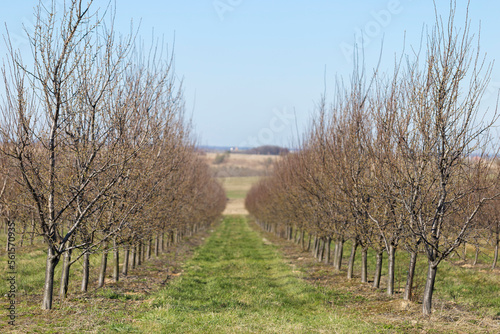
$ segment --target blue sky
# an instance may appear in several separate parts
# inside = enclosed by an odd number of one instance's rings
[[[348,77],[352,69],[349,53],[357,37],[363,35],[367,69],[374,68],[384,40],[382,70],[391,70],[395,54],[400,54],[406,35],[406,45],[418,45],[423,26],[433,24],[435,18],[433,0],[332,1],[320,0],[313,1],[279,0],[274,1],[244,0],[143,0],[139,1],[116,0],[116,27],[120,32],[128,33],[131,21],[141,24],[140,35],[148,40],[154,30],[156,36],[163,36],[170,45],[175,38],[175,66],[178,77],[183,80],[187,111],[193,120],[200,145],[235,146],[254,146],[268,144],[293,146],[293,142],[306,128],[326,87],[327,97],[333,95],[335,75]],[[473,31],[477,31],[481,22],[481,51],[486,52],[491,61],[500,56],[499,30],[500,1],[472,1],[470,15]],[[22,23],[29,28],[33,21],[32,14],[36,1],[4,1],[0,6],[0,22],[6,25],[22,52],[30,51],[22,36]],[[500,89],[500,71],[496,65],[491,78],[490,92]],[[457,0],[458,14],[456,24],[463,25],[465,0]],[[449,1],[438,1],[438,11],[447,16]],[[495,94],[487,93],[484,106],[495,105]],[[95,0],[95,7],[104,7],[109,1]],[[0,55],[5,55],[5,44],[0,43]]]

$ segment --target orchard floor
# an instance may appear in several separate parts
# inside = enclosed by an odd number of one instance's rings
[[[301,278],[302,273],[294,269],[284,262],[277,248],[250,227],[245,217],[226,217],[204,245],[197,250],[191,260],[186,263],[183,274],[163,290],[159,291],[150,303],[132,324],[123,324],[125,330],[129,332],[160,333],[342,333],[389,332],[383,325],[366,322],[362,318],[343,311],[340,306],[349,295],[343,295],[333,290],[311,284]],[[111,328],[118,330],[121,324],[110,324]]]
[[[20,281],[17,325],[13,329],[4,321],[0,323],[0,333],[18,333],[500,333],[500,269],[490,270],[485,263],[473,268],[459,263],[443,263],[436,286],[432,317],[422,317],[418,297],[414,302],[402,303],[399,288],[395,296],[387,296],[383,289],[373,289],[370,284],[361,283],[356,269],[354,280],[345,279],[345,269],[335,273],[330,264],[319,263],[298,245],[264,232],[246,216],[227,216],[215,228],[187,238],[184,242],[129,272],[128,276],[115,283],[108,279],[105,289],[93,289],[87,293],[78,293],[74,283],[69,299],[55,302],[54,309],[48,312],[40,310],[41,296],[39,292],[43,283],[43,252],[37,244],[24,249],[18,260],[24,281]],[[417,280],[417,291],[421,290],[422,282]],[[344,260],[349,256],[346,244]],[[403,278],[404,271],[402,266],[398,271]],[[405,258],[396,261],[404,266]],[[5,306],[5,300],[0,295],[0,302]],[[369,253],[369,264],[374,261]],[[355,262],[355,268],[359,268],[359,262]]]

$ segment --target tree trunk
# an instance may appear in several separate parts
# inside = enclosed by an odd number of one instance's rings
[[[325,240],[326,239],[322,238],[320,240],[319,254],[318,261],[321,262],[323,261],[325,250]]]
[[[151,256],[152,250],[151,252],[152,246],[152,238],[150,237],[148,237],[147,246],[146,254],[146,258],[148,261],[151,257]]]
[[[344,242],[343,238],[337,240],[337,247],[336,245],[337,251],[335,255],[336,260],[334,262],[334,269],[338,271],[340,271],[342,263],[343,251],[343,246]]]
[[[81,289],[82,292],[87,292],[88,288],[89,276],[89,255],[88,251],[85,250],[85,252],[83,256],[83,273]]]
[[[30,245],[33,245],[34,237],[35,233],[35,229],[36,225],[35,226],[35,221],[33,212],[32,211],[31,220],[31,230],[30,241]]]
[[[356,239],[355,238],[352,244],[351,251],[351,252],[348,265],[347,278],[348,279],[352,279],[353,277],[353,273],[354,265],[356,250],[358,246],[358,240]]]
[[[394,245],[390,243],[388,253],[388,275],[387,290],[387,294],[391,296],[394,294],[394,288],[395,268],[395,254],[396,250]]]
[[[303,251],[305,248],[305,232],[306,231],[302,230],[301,235],[301,247]]]
[[[411,251],[413,252],[410,252],[410,260],[405,289],[403,299],[408,301],[411,300],[413,284],[413,280],[415,271],[415,267],[417,259],[417,254],[419,254],[415,251]]]
[[[383,259],[383,249],[380,249],[376,256],[376,265],[374,277],[373,287],[375,288],[379,288],[380,286],[380,282],[382,269]]]
[[[134,269],[135,269],[136,265],[137,257],[137,245],[133,245],[132,247],[132,251],[131,268]]]
[[[162,231],[160,240],[161,244],[160,250],[161,248],[161,253],[164,253],[165,251],[165,233]]]
[[[429,260],[428,269],[426,283],[424,291],[423,304],[422,310],[424,315],[430,315],[432,311],[432,299],[434,288],[435,281],[437,270],[437,266],[434,266]]]
[[[319,243],[319,239],[316,234],[314,237],[314,241],[313,254],[316,259],[318,256]]]
[[[331,238],[329,235],[326,239],[326,246],[324,258],[324,263],[327,264],[330,262],[330,254],[331,242]]]
[[[45,279],[43,297],[42,309],[48,310],[52,308],[53,294],[54,278],[54,274],[55,268],[59,261],[60,257],[49,245],[46,262]]]
[[[113,277],[114,282],[118,282],[119,280],[119,272],[120,274],[119,265],[119,248],[116,242],[116,238],[114,238],[114,248],[113,252],[114,256]]]
[[[361,282],[363,283],[367,283],[368,281],[367,275],[368,277],[367,268],[367,258],[368,248],[363,246],[362,251],[361,272]]]
[[[99,271],[98,287],[100,288],[104,286],[105,282],[105,278],[107,266],[107,258],[108,252],[107,247],[107,243],[106,241],[102,244],[104,245],[101,260],[100,273]]]
[[[9,225],[10,221],[11,220],[7,219],[4,222],[4,231],[7,236],[8,232],[6,231],[8,231],[7,226]],[[7,241],[5,244],[5,252],[8,253],[9,251],[9,244]],[[8,238],[7,239],[8,241]]]
[[[160,244],[160,237],[158,233],[155,238],[155,245],[154,250],[155,248],[154,254],[155,252],[155,257],[158,257],[159,256]]]
[[[492,269],[495,269],[497,263],[499,250],[499,245],[500,237],[498,233],[497,232],[495,242],[495,246],[494,257],[492,265]]]
[[[27,223],[24,219],[22,224],[23,228],[22,226],[21,236],[21,240],[19,246],[20,247],[22,247],[24,242],[24,238],[26,237]]]
[[[125,246],[124,253],[124,259],[123,263],[122,272],[123,276],[127,276],[128,274],[129,257],[130,253],[130,248],[128,244]]]
[[[308,245],[306,250],[309,252],[311,248],[311,244],[312,234],[310,233],[309,232]]]
[[[339,247],[338,238],[335,242],[335,244],[333,254],[333,267],[336,268],[337,268],[338,264],[338,249]]]
[[[69,283],[69,276],[71,264],[71,256],[72,250],[69,250],[65,252],[63,259],[63,265],[62,269],[60,285],[59,296],[61,300],[66,298],[67,296],[68,287]]]
[[[475,247],[475,256],[473,264],[473,266],[476,266],[478,261],[478,258],[480,250],[479,244],[476,244]]]
[[[142,262],[142,242],[139,242],[137,246],[136,262],[136,266],[140,266]]]
[[[318,238],[318,245],[316,258],[320,263],[322,260],[322,248],[324,245],[322,238]]]

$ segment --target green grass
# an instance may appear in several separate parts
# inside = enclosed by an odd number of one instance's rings
[[[347,293],[341,294],[332,290],[316,287],[299,278],[300,273],[292,271],[279,255],[275,246],[264,243],[258,233],[250,229],[245,218],[232,217],[226,219],[188,263],[181,278],[160,292],[130,330],[138,330],[142,332],[171,333],[237,333],[241,332],[274,333],[323,333],[340,332],[350,333],[374,331],[375,326],[350,316],[332,307],[355,297]],[[111,323],[108,328],[113,332],[119,332],[122,327]]]
[[[474,255],[473,247],[468,248],[466,265],[455,255],[453,259],[456,263],[444,262],[439,266],[436,285],[434,314],[429,320],[420,316],[420,305],[414,303],[407,311],[399,308],[400,293],[393,298],[385,296],[384,290],[375,290],[359,282],[360,248],[357,254],[354,280],[345,280],[345,270],[350,251],[350,242],[345,242],[343,270],[336,274],[329,265],[293,260],[309,256],[291,243],[251,229],[244,217],[227,217],[224,221],[195,253],[193,258],[183,265],[183,275],[169,281],[164,289],[150,295],[142,287],[133,288],[138,282],[151,281],[154,276],[162,282],[167,274],[166,268],[176,263],[177,251],[166,254],[158,261],[147,261],[128,278],[138,275],[133,282],[124,280],[95,291],[95,280],[100,256],[91,256],[92,278],[90,293],[78,293],[81,277],[81,266],[79,262],[73,266],[70,284],[70,298],[64,302],[54,299],[54,310],[47,312],[40,310],[45,264],[45,247],[38,238],[33,246],[25,245],[17,251],[18,279],[18,333],[56,333],[60,332],[117,333],[224,333],[253,332],[257,333],[382,332],[397,333],[420,332],[496,332],[497,319],[500,314],[500,276],[497,270],[490,270],[491,248],[485,248],[480,254],[478,267],[471,266]],[[396,289],[403,288],[409,255],[399,248],[396,263]],[[427,266],[425,256],[421,255],[417,267],[417,302],[421,299]],[[368,254],[369,279],[372,279],[375,257],[371,249]],[[0,303],[5,306],[6,284],[0,284]],[[0,333],[11,330],[3,317],[0,322]],[[0,251],[1,268],[5,271],[6,262],[5,249]],[[59,286],[60,264],[55,275],[55,296]],[[387,274],[387,258],[384,257],[383,275]],[[263,235],[278,246],[262,241]],[[5,235],[0,234],[0,245],[5,241]],[[297,249],[297,253],[287,253],[292,248]],[[179,273],[179,264],[173,272]],[[110,253],[109,262],[111,268],[112,257]]]
[[[462,265],[463,261],[452,262],[458,258],[456,257],[444,261],[439,265],[435,285],[434,296],[443,301],[451,301],[476,311],[480,311],[485,315],[495,315],[500,314],[500,277],[497,272],[490,269],[489,259],[485,257],[480,258],[479,264],[475,267],[472,266],[473,256],[471,251],[466,265]],[[425,254],[419,254],[416,269],[416,274],[414,284],[415,301],[421,302],[423,292],[427,273],[427,259]],[[406,281],[409,259],[408,253],[402,249],[399,249],[396,254],[396,267],[395,284],[396,290],[402,291]],[[375,252],[370,249],[368,253],[368,265],[369,275],[373,275],[375,267]],[[344,253],[344,263],[346,267],[350,253],[350,244],[347,243]],[[384,251],[384,262],[382,270],[383,279],[387,274],[387,255]],[[358,272],[361,264],[360,254],[357,254],[357,258],[355,264]],[[369,276],[369,280],[374,277]]]
[[[445,262],[440,265],[436,279],[436,293],[439,297],[454,301],[462,305],[467,305],[468,307],[485,315],[500,316],[500,276],[489,269],[483,270],[479,270],[467,267],[455,266]]]
[[[471,267],[474,255],[471,247],[467,258],[469,265],[462,266],[459,262],[454,264],[451,259],[443,262],[439,265],[436,279],[434,296],[444,301],[452,301],[477,311],[486,316],[500,315],[500,274],[490,269],[490,257],[483,252],[476,267]],[[396,291],[403,291],[406,281],[409,259],[409,254],[403,249],[399,249],[396,253],[395,285]],[[414,285],[415,301],[421,302],[427,273],[427,259],[425,254],[419,254],[416,267],[416,275],[414,279]],[[372,280],[375,269],[375,251],[368,249],[368,266],[369,280]],[[347,266],[351,250],[351,242],[347,241],[344,245],[343,258],[343,268]],[[358,247],[355,263],[355,274],[360,275],[361,261],[361,252]],[[387,274],[387,253],[384,252],[382,273],[383,279]]]
[[[16,297],[16,311],[17,315],[15,328],[8,325],[5,311],[0,317],[0,332],[27,333],[44,333],[79,332],[96,333],[103,332],[99,328],[106,327],[112,318],[120,328],[120,321],[126,320],[130,313],[128,305],[141,303],[147,296],[144,292],[131,294],[122,291],[128,283],[123,279],[119,282],[96,290],[98,267],[100,263],[100,254],[95,254],[90,257],[90,265],[91,269],[88,293],[80,293],[80,289],[82,270],[81,260],[73,264],[71,271],[68,298],[62,302],[58,296],[62,265],[62,259],[56,268],[54,277],[53,308],[50,312],[41,310],[41,304],[45,273],[46,247],[41,238],[35,238],[33,246],[26,242],[20,248],[20,237],[16,243],[16,282],[17,286]],[[0,272],[5,273],[7,268],[7,259],[4,247],[0,251]],[[5,306],[8,301],[5,295],[9,285],[2,283],[0,287],[0,305]],[[152,268],[154,262],[146,261],[139,269],[129,271],[132,276],[138,270],[147,270],[150,274],[157,268]],[[112,271],[113,255],[109,253],[107,275],[108,279]],[[0,244],[5,245],[6,235],[0,233]],[[80,251],[76,250],[74,253],[75,257]],[[167,258],[166,253],[162,256]]]

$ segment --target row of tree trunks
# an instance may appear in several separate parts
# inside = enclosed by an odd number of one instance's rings
[[[310,233],[306,248],[305,230],[301,230],[295,229],[295,235],[292,234],[292,227],[287,226],[275,235],[300,245],[303,251],[311,251],[313,256],[320,262],[330,263],[330,256],[331,252],[330,247],[332,240],[330,236],[326,237],[320,237],[319,235]],[[354,265],[356,257],[357,248],[361,245],[361,283],[368,283],[368,272],[367,268],[368,256],[368,246],[361,243],[357,237],[352,241],[347,273],[347,278],[351,280],[354,276]],[[388,267],[387,290],[388,295],[394,295],[395,265],[395,257],[397,248],[394,244],[390,244],[388,251]],[[412,294],[413,280],[417,256],[417,252],[409,252],[410,258],[408,271],[403,298],[410,301]],[[376,254],[376,259],[373,283],[373,288],[380,288],[381,277],[383,261],[383,254],[384,248],[380,247]],[[337,238],[335,243],[333,265],[335,270],[340,271],[342,263],[344,240],[343,238]],[[276,231],[273,224],[258,223],[266,232]],[[314,245],[311,250],[311,243]]]
[[[301,247],[302,251],[311,251],[313,256],[320,262],[330,263],[330,256],[331,252],[330,247],[332,240],[330,236],[325,237],[321,237],[317,234],[309,233],[309,237],[306,245],[305,230],[295,229],[295,235],[292,234],[293,229],[289,226],[276,232],[275,224],[269,224],[258,222],[262,229],[268,232],[273,232],[277,236],[293,242]],[[358,247],[361,246],[361,283],[368,283],[368,272],[367,267],[368,263],[368,245],[361,242],[356,236],[352,241],[351,249],[347,271],[347,279],[353,279],[354,275],[354,264]],[[394,293],[396,245],[391,243],[387,249],[388,257],[387,294],[392,296]],[[410,258],[403,298],[405,300],[411,300],[412,296],[413,281],[418,252],[414,251],[409,251]],[[383,262],[384,247],[379,247],[376,251],[376,259],[374,277],[372,286],[375,288],[380,288],[381,277]],[[344,239],[341,237],[336,239],[333,254],[333,266],[335,270],[340,271],[342,262],[343,253]],[[313,246],[311,250],[311,242]]]
[[[132,246],[125,244],[123,248],[124,253],[123,264],[121,274],[127,277],[129,267],[135,268],[151,257],[151,252],[152,238],[148,238],[148,246],[145,250],[142,241]],[[60,299],[64,299],[67,297],[70,273],[70,268],[72,264],[72,250],[71,248],[62,255],[63,264],[59,292]],[[108,255],[109,249],[107,248],[108,242],[104,241],[102,246],[103,248],[98,279],[98,287],[103,287],[105,284],[105,274],[107,269]],[[88,289],[90,268],[90,254],[88,250],[82,254],[83,264],[81,291],[85,293]],[[120,248],[115,237],[113,240],[113,278],[114,282],[118,282],[120,274]],[[160,253],[164,251],[164,232],[155,236],[155,256],[158,257]],[[179,239],[180,233],[169,232],[168,237],[172,244]],[[69,246],[73,246],[73,239],[69,239]],[[202,228],[197,228],[193,230],[197,232]],[[47,307],[51,307],[51,305],[44,305]],[[51,266],[49,269],[53,269]],[[51,274],[50,272],[45,274]]]
[[[291,227],[287,226],[284,235],[282,233],[276,234],[288,240],[293,240],[295,244],[300,244],[302,249],[307,251],[312,251],[312,255],[320,262],[327,264],[330,262],[330,253],[331,237],[320,237],[316,235],[309,234],[309,238],[307,248],[305,246],[305,231],[296,231],[295,237],[291,237]],[[388,268],[387,291],[387,295],[394,295],[395,263],[396,246],[390,243],[388,251]],[[410,300],[412,295],[413,279],[415,272],[415,268],[417,257],[417,252],[409,252],[410,258],[408,273],[403,296],[404,300]],[[381,277],[383,262],[383,249],[382,247],[377,251],[373,284],[373,288],[380,288]],[[335,242],[333,267],[340,272],[342,262],[344,239],[339,237]],[[353,276],[357,248],[360,244],[358,238],[354,238],[352,242],[347,272],[347,278],[352,280]],[[367,268],[368,246],[363,245],[361,252],[361,283],[368,283],[368,272]],[[261,227],[268,232],[272,231],[271,224],[261,223]],[[315,247],[311,250],[311,241]]]
[[[134,246],[125,245],[123,248],[124,253],[123,262],[121,273],[123,276],[127,276],[129,267],[133,269],[141,265],[146,257],[149,258],[151,257],[147,250],[145,251],[141,241]],[[72,249],[62,255],[63,263],[59,293],[59,297],[63,299],[67,297],[70,273],[70,268],[72,264]],[[87,250],[82,256],[83,265],[81,291],[86,293],[88,290],[90,267],[90,254]],[[103,242],[103,251],[101,255],[101,261],[98,279],[98,287],[103,287],[105,284],[105,274],[107,269],[108,255],[107,242]],[[115,238],[113,241],[113,281],[118,283],[120,274],[120,250]],[[155,237],[155,256],[159,256],[160,250],[164,251],[163,243],[164,233]]]

